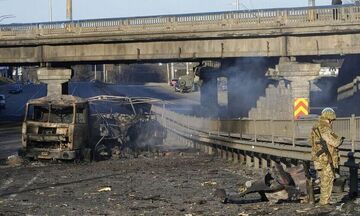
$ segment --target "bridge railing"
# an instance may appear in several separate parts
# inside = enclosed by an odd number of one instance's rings
[[[183,28],[188,30],[191,27],[197,30],[209,29],[209,25],[213,27],[223,28],[224,25],[230,24],[238,29],[245,28],[272,27],[300,25],[309,24],[309,25],[318,24],[324,24],[351,23],[360,21],[360,6],[356,5],[345,5],[343,6],[332,6],[308,8],[275,9],[238,11],[207,13],[197,14],[175,15],[160,16],[125,18],[89,20],[69,21],[48,23],[16,24],[0,25],[0,36],[11,36],[15,34],[17,36],[35,34],[39,36],[44,35],[72,33],[89,33],[119,31],[124,32],[140,31],[142,26],[144,33],[150,30],[157,31],[161,30],[170,31]]]
[[[184,115],[165,109],[155,106],[154,105],[153,111],[161,116],[161,117],[186,128],[190,131],[195,131],[210,134],[214,134],[224,136],[235,137],[242,139],[253,140],[254,142],[261,141],[265,141],[275,143],[286,143],[295,146],[309,146],[308,139],[313,126],[318,119],[288,120],[266,120],[244,119],[219,120],[202,118]],[[339,118],[334,122],[333,127],[334,131],[340,136],[344,136],[346,139],[343,148],[353,150],[351,151],[360,150],[360,117],[353,116],[349,118]]]

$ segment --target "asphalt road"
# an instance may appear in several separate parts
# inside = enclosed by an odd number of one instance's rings
[[[170,136],[165,141],[164,149],[157,155],[153,153],[144,154],[137,158],[115,159],[92,163],[69,163],[61,162],[55,163],[31,162],[18,165],[0,165],[0,215],[174,215],[325,215],[340,215],[340,211],[335,211],[336,206],[321,208],[312,205],[295,202],[276,204],[258,201],[259,197],[249,196],[240,203],[224,205],[213,195],[216,189],[223,188],[231,192],[237,191],[238,185],[259,175],[258,171],[252,170],[242,165],[229,162],[188,149],[173,150],[174,145],[181,143]],[[121,95],[157,98],[166,101],[167,106],[184,110],[190,107],[199,105],[199,93],[184,94],[176,93],[164,85],[133,86],[115,85],[108,85],[80,82],[71,84],[69,88],[71,94],[82,97],[88,97],[105,94],[110,95]],[[0,94],[7,95],[7,108],[0,113],[0,159],[16,153],[21,143],[21,122],[26,101],[32,98],[43,97],[46,93],[45,85],[29,85],[24,87],[24,91],[20,94],[10,95],[6,92],[6,86],[0,87]],[[360,201],[347,207],[352,211]],[[355,216],[360,211],[355,211]]]

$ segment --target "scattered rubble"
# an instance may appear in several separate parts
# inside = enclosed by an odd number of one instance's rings
[[[109,186],[105,187],[103,187],[97,190],[99,192],[109,192],[113,189]]]
[[[159,151],[159,156],[150,154],[145,157],[118,159],[89,163],[46,163],[34,166],[30,164],[22,165],[15,168],[10,166],[0,167],[0,201],[1,205],[0,215],[16,215],[20,214],[39,215],[175,215],[289,215],[349,214],[350,210],[357,211],[359,205],[357,200],[345,204],[337,208],[338,205],[322,208],[305,203],[293,202],[286,202],[278,204],[260,201],[260,196],[256,194],[250,194],[238,203],[230,204],[224,204],[217,198],[216,194],[222,187],[229,191],[238,191],[238,186],[250,180],[259,178],[262,173],[237,164],[192,151]]]
[[[23,159],[17,155],[12,155],[8,157],[7,160],[7,165],[12,166],[19,166],[23,163]]]

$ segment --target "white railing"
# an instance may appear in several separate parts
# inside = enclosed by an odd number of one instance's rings
[[[360,18],[360,6],[356,5],[346,5],[342,6],[335,6],[308,8],[278,9],[238,11],[207,13],[197,14],[175,15],[143,17],[89,20],[69,21],[60,22],[46,23],[17,24],[0,25],[0,36],[9,36],[25,34],[29,35],[29,33],[36,34],[41,36],[44,30],[46,30],[46,35],[72,32],[81,33],[112,31],[127,30],[131,32],[133,27],[137,31],[142,30],[136,27],[140,26],[146,27],[145,31],[149,31],[152,27],[157,31],[160,25],[165,31],[170,26],[188,26],[193,28],[200,29],[206,25],[213,25],[222,26],[228,24],[237,25],[237,28],[262,27],[273,27],[299,25],[303,26],[307,24],[329,24],[350,23],[359,22]],[[66,28],[67,31],[58,31]]]
[[[295,120],[262,120],[246,119],[224,120],[219,120],[195,117],[184,115],[165,109],[153,105],[153,111],[163,118],[168,120],[175,124],[180,125],[191,130],[207,133],[220,135],[224,135],[254,140],[255,142],[259,140],[268,141],[273,143],[276,142],[287,143],[294,146],[299,145],[308,145],[308,139],[313,126],[317,119]],[[346,138],[345,143],[343,147],[353,151],[360,150],[360,117],[353,116],[349,118],[338,118],[334,123],[333,128],[336,133]]]

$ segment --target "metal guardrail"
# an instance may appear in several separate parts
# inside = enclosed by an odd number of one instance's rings
[[[185,136],[190,138],[194,136],[202,137],[202,139],[212,140],[213,143],[224,143],[225,146],[227,142],[242,144],[245,143],[250,147],[255,145],[259,148],[266,149],[263,151],[276,151],[280,155],[283,153],[292,156],[297,159],[301,158],[306,159],[310,159],[310,144],[308,144],[308,138],[313,125],[317,121],[316,119],[302,120],[256,120],[246,119],[224,120],[216,120],[183,115],[154,105],[151,110],[159,116],[159,120],[165,127],[178,132]],[[342,161],[344,161],[348,151],[360,152],[360,117],[353,116],[349,118],[340,118],[335,121],[333,127],[337,134],[346,137],[345,142],[341,149]],[[356,158],[360,159],[360,155],[357,154]],[[291,151],[294,151],[293,155]]]
[[[189,29],[189,27],[199,29],[208,29],[209,25],[214,25],[221,28],[225,25],[229,24],[232,28],[241,29],[264,27],[275,27],[286,26],[303,25],[342,24],[349,24],[360,21],[360,6],[356,5],[345,5],[341,6],[334,6],[291,8],[236,11],[208,13],[177,15],[154,16],[144,17],[86,20],[43,23],[17,24],[0,25],[0,37],[15,36],[20,36],[29,37],[34,35],[38,36],[48,36],[60,34],[77,34],[107,32],[120,32],[124,33],[139,32],[160,31],[158,30],[172,31],[175,29]]]

